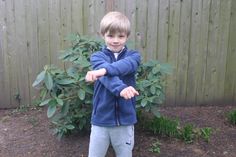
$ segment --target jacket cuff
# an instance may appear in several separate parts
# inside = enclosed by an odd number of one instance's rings
[[[115,93],[115,95],[119,97],[120,96],[120,92],[127,87],[129,87],[125,84],[123,85],[122,85],[119,87],[117,89]]]

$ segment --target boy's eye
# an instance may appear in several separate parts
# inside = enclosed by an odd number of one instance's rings
[[[109,37],[113,37],[113,35],[111,34],[106,35]]]

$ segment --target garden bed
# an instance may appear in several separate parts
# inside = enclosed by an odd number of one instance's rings
[[[171,118],[177,118],[183,124],[191,123],[196,127],[211,127],[213,130],[209,143],[201,139],[195,141],[191,144],[187,144],[181,140],[167,137],[155,136],[150,133],[143,131],[140,129],[136,129],[135,140],[134,157],[154,157],[158,156],[163,157],[228,157],[236,157],[236,126],[230,125],[226,118],[226,113],[234,108],[233,106],[217,107],[212,106],[208,107],[171,107],[161,108],[161,114]],[[43,109],[27,109],[26,111],[22,108],[17,110],[0,110],[0,156],[3,157],[76,157],[87,157],[87,152],[89,140],[89,133],[79,134],[80,133],[75,133],[65,138],[58,140],[52,133],[52,129],[46,115],[46,111]],[[160,143],[160,154],[157,154],[150,151],[151,145],[157,141]],[[110,147],[107,157],[114,157],[113,152]]]

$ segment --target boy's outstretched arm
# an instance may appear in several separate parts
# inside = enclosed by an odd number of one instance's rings
[[[88,82],[92,83],[98,80],[99,81],[111,92],[115,95],[117,96],[121,96],[120,94],[123,89],[127,88],[127,85],[121,80],[120,80],[118,76],[104,76],[106,72],[106,71],[103,67],[102,69],[96,70],[88,71],[85,77],[85,81]],[[127,94],[128,96],[127,92],[128,94],[127,90],[125,93],[124,91],[122,95],[126,95],[124,96],[128,97]],[[123,96],[122,96],[122,97],[126,98]]]
[[[105,68],[106,70],[106,75],[111,76],[123,76],[132,73],[136,72],[137,69],[140,64],[141,60],[140,54],[136,51],[130,51],[128,55],[124,58],[112,63],[107,62],[101,54],[93,54],[90,59],[92,66],[93,64],[93,69],[98,69]]]
[[[114,94],[117,96],[120,96],[124,98],[125,99],[130,99],[135,96],[139,95],[138,91],[136,91],[134,87],[130,86],[126,87],[128,86],[122,82],[117,76],[112,77],[110,76],[106,76],[99,79],[99,78],[100,77],[104,75],[105,75],[106,71],[105,69],[98,69],[100,70],[96,70],[88,71],[85,77],[86,82],[91,82],[91,83],[97,80],[97,79],[101,80],[99,81],[109,90]],[[111,83],[108,83],[109,82]]]
[[[97,70],[88,71],[85,77],[86,82],[91,82],[91,83],[95,81],[100,77],[105,75],[106,73],[106,69],[104,68]]]

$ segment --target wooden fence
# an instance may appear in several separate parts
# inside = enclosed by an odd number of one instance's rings
[[[144,60],[157,59],[163,62],[170,63],[174,68],[173,74],[167,78],[166,99],[166,105],[193,105],[210,104],[214,105],[223,104],[235,104],[236,100],[236,0],[0,0],[0,108],[6,108],[29,104],[35,99],[36,90],[32,88],[32,83],[45,64],[54,64],[61,66],[62,63],[57,59],[59,50],[60,51],[69,45],[63,38],[70,33],[77,32],[86,35],[98,36],[99,23],[104,14],[109,11],[116,10],[125,13],[131,21],[132,25],[132,33],[130,39],[136,49],[140,50]]]

